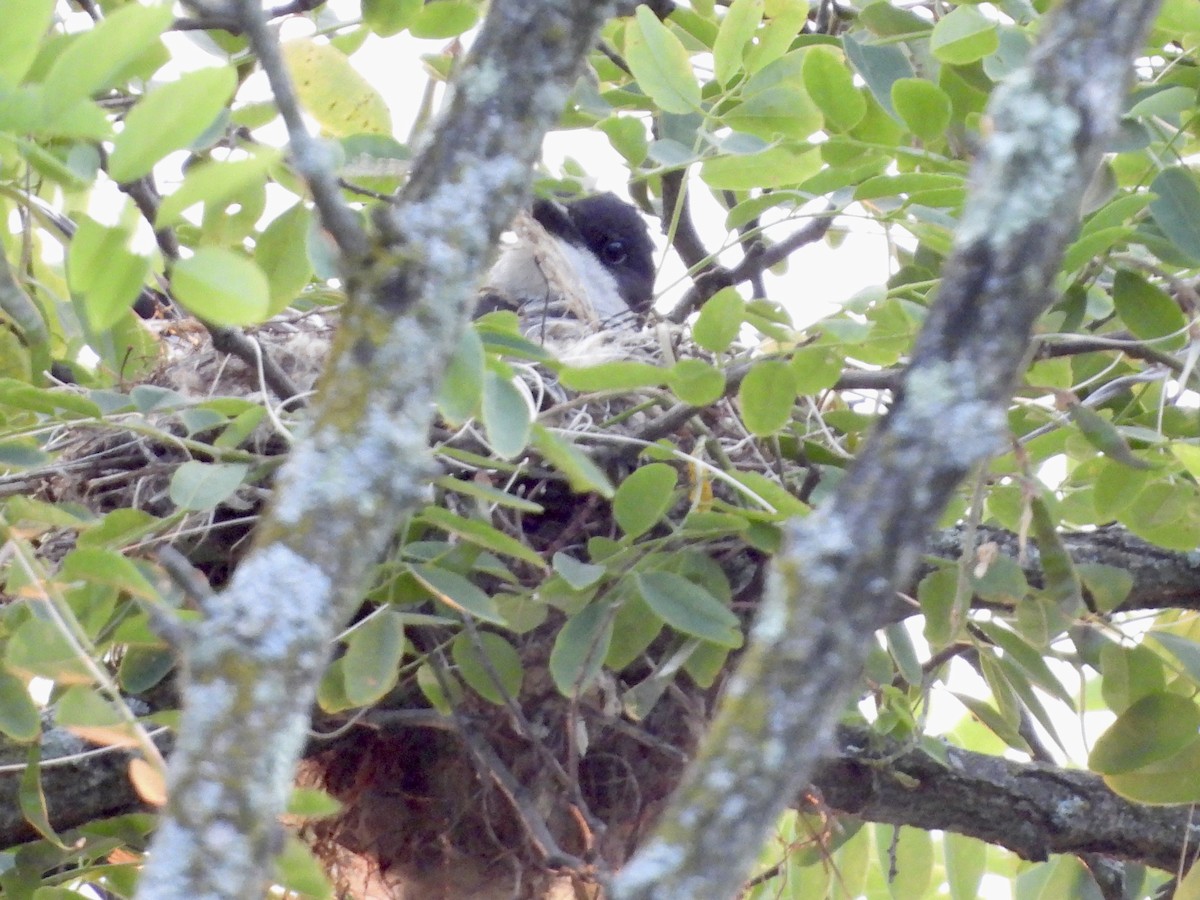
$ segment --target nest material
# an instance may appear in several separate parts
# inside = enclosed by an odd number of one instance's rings
[[[715,690],[675,679],[642,722],[621,715],[618,685],[607,675],[585,696],[568,701],[555,690],[546,668],[562,616],[554,612],[543,626],[515,638],[526,676],[513,707],[495,706],[467,692],[450,718],[413,718],[427,703],[411,678],[353,725],[339,720],[321,726],[347,728],[339,739],[313,742],[303,778],[326,787],[345,804],[340,815],[312,826],[311,835],[328,865],[347,883],[371,884],[371,897],[543,897],[568,869],[578,890],[593,870],[623,863],[676,784],[684,762],[707,721]],[[65,425],[48,445],[58,456],[53,466],[13,476],[45,500],[78,502],[97,513],[135,507],[162,517],[174,512],[167,489],[172,472],[196,453],[176,440],[188,432],[182,418],[172,411],[116,414],[100,428],[93,423]],[[639,449],[639,430],[676,401],[661,390],[586,399],[567,395],[544,370],[529,366],[519,370],[540,419],[602,446]],[[278,404],[265,390],[260,371],[213,349],[204,331],[173,324],[161,330],[163,357],[150,382],[195,403],[220,396]],[[580,498],[549,472],[506,475],[499,485],[535,498],[546,509],[542,517],[496,516],[493,523],[547,556],[597,535],[617,536],[610,509],[598,497]],[[565,320],[527,324],[526,334],[543,336],[557,355],[578,363],[633,358],[659,362],[680,352],[679,332],[602,330],[594,323]],[[181,547],[216,585],[231,571],[266,487],[245,486],[217,510],[185,517],[177,530],[193,536]],[[321,369],[331,330],[329,314],[286,315],[251,332],[302,391],[311,387]],[[779,461],[765,457],[735,417],[709,413],[685,426],[677,441],[688,451],[708,440],[749,468],[771,473]],[[709,547],[749,598],[757,566],[744,546],[726,541]],[[263,454],[287,449],[278,425],[295,424],[299,414],[286,412],[256,428],[250,446]],[[424,652],[438,654],[452,635],[436,629],[414,629],[409,638]],[[486,455],[484,437],[470,424],[443,440]],[[446,460],[464,476],[488,474],[459,461]]]

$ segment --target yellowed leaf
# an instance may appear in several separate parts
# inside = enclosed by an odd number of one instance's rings
[[[306,37],[286,42],[282,47],[284,60],[291,75],[299,98],[306,111],[316,119],[325,131],[337,137],[355,134],[392,134],[390,113],[384,99],[352,65],[349,57],[333,46]]]
[[[165,779],[161,770],[139,757],[131,760],[129,766],[129,774],[130,780],[136,792],[143,801],[153,806],[159,807],[164,806],[167,798]]]

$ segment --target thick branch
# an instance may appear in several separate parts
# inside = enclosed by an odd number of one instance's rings
[[[843,728],[838,731],[836,752],[817,768],[813,782],[826,806],[868,821],[961,833],[1009,849],[1026,860],[1039,861],[1054,853],[1095,853],[1173,871],[1184,853],[1198,845],[1200,823],[1192,822],[1187,807],[1154,807],[1129,803],[1108,790],[1098,776],[1045,764],[1018,762],[946,746],[942,759],[921,749],[901,746],[864,728]],[[41,779],[51,824],[60,834],[99,818],[142,810],[127,776],[128,752],[117,749],[89,749],[84,742],[56,728],[43,737]],[[0,777],[0,840],[7,848],[38,837],[22,816],[18,800],[19,772]],[[23,764],[27,755],[24,746],[0,747],[0,764]],[[438,723],[437,714],[428,711],[420,713],[423,722]]]
[[[1189,807],[1155,807],[1131,803],[1109,791],[1099,776],[1040,763],[1022,763],[946,746],[944,762],[922,750],[902,747],[864,729],[842,729],[838,736],[839,752],[818,768],[814,781],[828,806],[873,822],[952,831],[1002,846],[1031,861],[1043,861],[1052,853],[1096,853],[1174,871],[1185,853],[1195,849],[1200,830]]]
[[[1079,200],[1113,131],[1130,75],[1131,62],[1158,5],[1154,0],[1067,0],[1055,8],[1028,65],[995,92],[989,109],[994,131],[974,172],[974,183],[939,296],[918,341],[895,403],[826,507],[787,528],[786,544],[774,563],[749,646],[696,763],[652,838],[614,880],[612,895],[619,900],[732,895],[746,877],[769,829],[787,802],[809,779],[826,751],[835,722],[853,695],[875,623],[897,584],[912,576],[929,533],[959,481],[1004,446],[1006,410],[1036,319],[1047,306],[1064,247],[1078,227]]]
[[[338,239],[348,292],[341,327],[314,404],[312,425],[280,472],[272,504],[264,515],[253,547],[224,593],[216,597],[185,656],[183,719],[169,773],[169,799],[137,896],[159,900],[262,897],[279,837],[277,819],[284,805],[331,638],[359,601],[365,578],[402,517],[426,502],[431,468],[427,439],[436,394],[446,365],[467,326],[478,282],[498,237],[528,193],[529,176],[545,131],[557,120],[586,53],[611,6],[586,0],[510,0],[495,3],[458,77],[450,105],[396,204],[375,216],[383,236],[371,244],[339,198],[332,169],[276,96],[289,123],[296,163],[311,185],[325,225]],[[254,0],[242,0],[242,13],[251,41],[268,74],[279,76],[278,54]],[[276,93],[289,90],[282,76],[271,79]]]

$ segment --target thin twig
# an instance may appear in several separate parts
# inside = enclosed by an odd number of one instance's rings
[[[350,268],[368,255],[369,242],[356,214],[343,202],[330,155],[309,132],[304,122],[297,96],[283,61],[278,41],[268,28],[267,20],[260,6],[252,0],[239,0],[238,11],[242,27],[269,81],[276,104],[287,127],[293,166],[308,184],[323,225],[339,248],[345,267]]]
[[[835,210],[831,207],[790,236],[770,246],[755,243],[740,263],[732,269],[721,267],[709,268],[696,278],[694,284],[666,317],[671,322],[680,323],[722,288],[750,281],[780,262],[802,247],[822,239],[831,227],[835,217]]]

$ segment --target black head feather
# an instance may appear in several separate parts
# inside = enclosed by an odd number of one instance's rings
[[[613,276],[620,294],[631,310],[640,315],[649,311],[653,300],[654,276],[654,247],[645,221],[634,207],[609,192],[568,202],[564,205],[542,199],[535,200],[532,215],[548,232],[574,245],[588,249]]]

